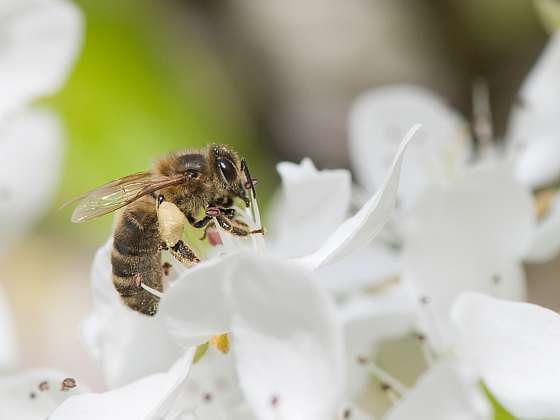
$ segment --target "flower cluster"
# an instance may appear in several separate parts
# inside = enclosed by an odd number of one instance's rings
[[[83,22],[80,11],[66,0],[12,0],[0,2],[0,90],[2,94],[0,100],[0,252],[4,251],[20,238],[36,221],[48,207],[58,181],[63,149],[63,130],[57,115],[43,106],[34,105],[35,100],[55,93],[60,89],[67,77],[81,44]],[[77,392],[73,379],[60,372],[49,370],[38,370],[12,375],[7,375],[18,368],[19,361],[14,329],[8,305],[0,289],[0,418],[43,419],[66,398]]]
[[[163,293],[144,287],[161,298],[157,314],[150,318],[126,307],[112,284],[111,239],[97,251],[91,270],[94,309],[83,325],[84,341],[102,371],[107,390],[93,394],[71,377],[55,371],[37,371],[0,378],[0,417],[60,420],[88,419],[151,420],[363,420],[379,418],[386,420],[490,420],[494,413],[485,389],[517,418],[560,418],[560,395],[554,383],[560,370],[555,350],[560,348],[560,315],[527,302],[523,261],[546,261],[560,251],[560,201],[555,185],[560,177],[559,141],[553,127],[560,99],[555,91],[560,63],[560,38],[556,34],[521,90],[522,105],[514,110],[506,140],[494,142],[486,97],[477,88],[474,133],[479,143],[476,149],[464,118],[429,91],[413,86],[387,87],[367,92],[356,101],[349,118],[350,148],[359,185],[353,185],[349,170],[318,170],[310,160],[277,165],[283,186],[273,203],[265,236],[236,237],[223,230],[218,222],[197,247],[202,261],[188,269],[173,260],[166,264],[166,286]],[[5,61],[0,49],[0,63],[24,69],[18,72],[0,72],[13,97],[0,103],[1,129],[34,143],[56,126],[52,117],[29,108],[29,101],[59,88],[79,43],[80,14],[63,0],[24,0],[27,7],[4,5],[11,24]],[[262,227],[256,197],[251,193],[251,208],[235,208],[242,221],[255,231]],[[49,71],[29,63],[28,48],[38,48],[36,56]],[[19,184],[5,181],[11,189]],[[34,195],[29,202],[42,202]]]

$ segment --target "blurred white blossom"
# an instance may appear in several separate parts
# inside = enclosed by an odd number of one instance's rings
[[[560,362],[557,356],[560,349],[560,314],[534,304],[502,300],[478,293],[469,292],[461,295],[453,306],[452,317],[457,333],[459,356],[475,369],[489,389],[502,405],[517,417],[527,419],[560,418],[560,393],[558,389],[558,379],[560,375]]]

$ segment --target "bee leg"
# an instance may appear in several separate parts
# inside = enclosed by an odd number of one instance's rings
[[[170,252],[178,261],[188,266],[190,266],[200,262],[200,259],[196,255],[193,250],[189,247],[180,239],[174,246],[170,248]]]
[[[251,234],[259,233],[264,234],[264,229],[262,228],[255,230],[250,230],[249,226],[242,221],[234,220],[230,220],[226,217],[221,215],[217,215],[216,219],[221,227],[225,230],[234,235],[239,236],[247,236]]]
[[[187,218],[189,222],[193,227],[198,228],[202,228],[206,226],[211,220],[212,222],[212,217],[206,216],[202,219],[197,221],[194,217],[190,216],[187,217]]]

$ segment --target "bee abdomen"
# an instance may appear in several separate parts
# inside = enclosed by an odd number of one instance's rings
[[[162,291],[161,253],[159,247],[161,241],[158,230],[156,212],[155,214],[153,203],[146,203],[142,200],[126,209],[115,229],[111,259],[114,285],[126,305],[132,309],[147,315],[154,315],[157,311],[159,298],[143,288],[142,284],[158,291]]]

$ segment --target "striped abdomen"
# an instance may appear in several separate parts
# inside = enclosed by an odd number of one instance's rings
[[[125,303],[132,309],[150,316],[156,314],[159,298],[142,288],[141,283],[161,292],[163,290],[160,246],[161,240],[158,228],[158,223],[155,203],[152,197],[147,196],[127,206],[118,222],[114,233],[113,248],[111,258],[114,285]]]

